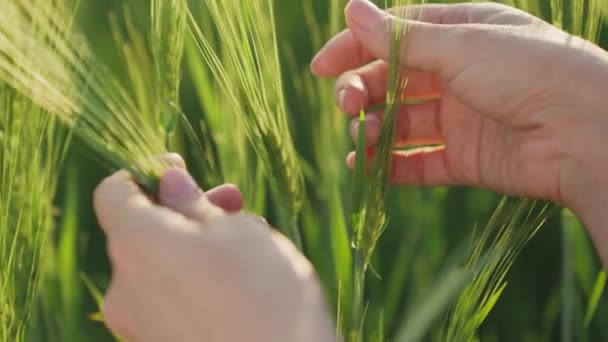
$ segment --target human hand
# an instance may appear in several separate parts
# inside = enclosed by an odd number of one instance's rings
[[[112,281],[104,302],[103,315],[109,328],[122,338],[133,341],[332,341],[333,335],[321,288],[311,265],[286,238],[270,229],[264,220],[258,217],[241,213],[242,198],[237,188],[225,185],[204,194],[188,174],[180,157],[171,156],[180,167],[168,170],[159,182],[159,206],[145,196],[132,181],[128,173],[121,171],[108,178],[96,189],[94,199],[96,214],[108,240],[108,250],[113,270]]]
[[[553,200],[570,208],[584,221],[608,265],[608,219],[604,212],[608,204],[608,179],[605,175],[608,168],[608,155],[604,151],[608,126],[608,114],[603,96],[608,89],[608,54],[597,46],[568,34],[524,12],[498,4],[426,5],[397,9],[393,13],[410,14],[408,39],[400,54],[401,68],[408,79],[407,98],[439,97],[438,101],[404,107],[400,110],[396,133],[397,145],[443,144],[444,148],[395,154],[392,179],[395,183],[425,185],[473,185],[519,196]],[[312,69],[317,76],[332,77],[341,75],[337,82],[336,97],[343,110],[354,116],[362,109],[382,103],[385,99],[390,39],[388,22],[401,19],[382,11],[366,0],[351,0],[345,12],[348,28],[329,42],[313,60]],[[373,146],[379,136],[381,113],[367,115],[368,144]],[[348,160],[351,167],[354,159],[351,154]]]

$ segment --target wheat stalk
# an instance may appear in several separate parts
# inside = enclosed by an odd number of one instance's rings
[[[38,108],[5,85],[0,83],[0,341],[23,341],[39,284],[39,279],[43,247],[53,225],[53,200],[57,182],[57,175],[67,146],[68,136],[57,124],[53,117]]]
[[[257,0],[249,1],[231,0],[221,1],[205,0],[206,6],[219,38],[218,47],[213,46],[213,32],[203,33],[192,14],[189,14],[189,28],[201,55],[207,63],[224,94],[228,110],[237,113],[258,156],[261,161],[278,204],[291,226],[291,230],[286,230],[287,235],[301,246],[299,230],[296,223],[303,199],[303,178],[298,159],[290,134],[285,103],[274,20],[273,0]]]

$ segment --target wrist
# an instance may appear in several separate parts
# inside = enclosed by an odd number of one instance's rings
[[[587,231],[605,268],[608,269],[608,188],[603,186],[602,191],[598,191],[593,185],[589,185],[586,190],[581,187],[578,197],[578,201],[568,207],[579,219]]]
[[[608,111],[603,110],[601,115],[597,115],[594,119],[585,121],[585,125],[578,129],[574,128],[570,134],[573,138],[569,145],[569,156],[561,176],[561,198],[562,204],[573,212],[581,221],[590,235],[605,266],[608,267],[608,152],[604,147],[608,141],[608,137],[605,132],[608,128]],[[576,134],[577,130],[582,134]]]

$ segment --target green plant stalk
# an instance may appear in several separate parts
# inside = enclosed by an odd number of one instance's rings
[[[298,236],[297,227],[294,223],[299,215],[304,196],[304,180],[299,160],[291,137],[283,89],[274,14],[274,3],[270,0],[241,1],[237,0],[216,1],[206,0],[205,4],[215,25],[220,47],[215,47],[210,37],[214,32],[203,33],[191,12],[188,15],[188,27],[199,51],[220,86],[228,110],[238,113],[248,137],[268,175],[267,180],[274,195],[277,199],[276,203],[292,223],[289,227],[279,226],[289,236]],[[227,15],[232,20],[225,20]]]
[[[407,81],[401,78],[399,67],[399,56],[402,40],[405,34],[405,28],[400,22],[396,22],[392,28],[393,37],[390,52],[389,75],[387,87],[387,105],[379,139],[372,158],[369,180],[365,184],[363,192],[364,199],[354,198],[353,202],[354,208],[360,211],[353,211],[353,221],[354,273],[354,288],[353,325],[352,330],[360,329],[359,337],[363,335],[363,331],[365,311],[365,276],[377,243],[386,226],[386,206],[385,201],[387,184],[392,162],[392,147],[394,139],[396,121],[398,113],[398,104],[406,89]],[[359,163],[356,173],[366,168],[365,153],[360,153],[365,146],[365,131],[360,131],[357,143]],[[354,193],[358,196],[361,192],[355,183]],[[365,120],[361,112],[359,120]],[[356,176],[361,177],[361,173]]]
[[[365,193],[365,180],[366,158],[366,127],[365,114],[363,110],[361,110],[358,121],[358,130],[355,159],[353,178],[352,185],[353,188],[351,196],[351,213],[353,213],[352,222],[356,227],[358,218],[358,217],[362,210]]]
[[[344,171],[343,157],[348,151],[349,137],[346,128],[348,118],[337,110],[333,93],[334,84],[331,80],[314,77],[308,68],[298,64],[297,41],[285,40],[284,45],[286,63],[293,82],[292,94],[297,94],[297,100],[290,109],[294,126],[300,129],[295,138],[299,142],[304,166],[311,165],[303,171],[310,188],[309,198],[314,198],[318,203],[318,208],[315,212],[319,222],[326,222],[329,228],[310,236],[319,229],[310,225],[301,227],[306,243],[306,255],[311,259],[322,275],[322,280],[329,293],[328,300],[334,312],[336,323],[336,336],[348,338],[352,321],[353,287],[353,260],[351,218],[349,217],[352,203],[343,203],[344,185],[352,182],[352,178],[348,180]],[[313,50],[318,51],[330,39],[341,30],[343,23],[343,9],[347,1],[343,0],[329,0],[321,4],[310,1],[302,2],[304,20],[307,28],[306,35],[310,40]],[[327,15],[327,21],[318,16],[319,12]],[[327,260],[333,261],[325,265],[320,264]]]
[[[473,271],[469,269],[463,269],[453,268],[441,279],[423,302],[421,302],[415,313],[408,315],[402,327],[397,334],[395,341],[400,342],[411,342],[420,341],[424,338],[432,324],[446,309],[465,285],[472,275]]]
[[[366,163],[366,129],[365,114],[362,109],[359,116],[357,141],[356,148],[356,158],[354,168],[351,199],[351,211],[352,215],[351,219],[353,227],[357,227],[361,224],[360,220],[363,206],[363,202],[366,191],[365,175]],[[364,309],[364,297],[365,277],[366,267],[363,252],[360,248],[355,248],[354,253],[354,277],[353,282],[354,286],[353,309],[353,319],[350,334],[349,332],[350,339],[356,341],[355,337],[361,335],[362,325],[362,320]]]
[[[280,226],[282,227],[285,234],[294,244],[301,252],[303,249],[303,243],[298,221],[298,216],[292,212],[287,211],[283,208],[279,208],[278,211]]]
[[[361,251],[362,250],[356,250],[354,254],[354,286],[353,309],[353,320],[351,330],[349,336],[350,337],[349,341],[354,342],[359,342],[363,340],[364,332],[364,319],[366,307],[365,300],[365,282],[367,267],[365,261],[365,257]]]
[[[584,327],[588,328],[593,318],[602,295],[606,286],[606,272],[602,270],[598,275],[592,290],[589,298],[584,320]]]
[[[42,279],[41,267],[47,239],[53,226],[52,213],[52,198],[55,193],[57,180],[56,173],[63,159],[68,137],[58,126],[51,116],[34,105],[5,84],[0,83],[0,341],[25,341]]]
[[[502,294],[506,286],[505,279],[516,258],[527,243],[538,231],[544,223],[556,210],[556,206],[552,204],[544,204],[538,211],[539,203],[523,199],[516,200],[512,208],[508,205],[508,198],[504,197],[490,220],[479,236],[472,247],[467,267],[477,269],[473,277],[453,305],[451,310],[442,330],[442,339],[457,342],[467,342],[476,338],[477,331],[489,314]],[[491,255],[486,260],[482,260],[484,255]],[[483,261],[484,267],[477,266]]]
[[[562,271],[561,278],[562,303],[561,326],[561,342],[568,342],[573,341],[576,327],[575,314],[576,300],[577,294],[575,280],[573,260],[573,241],[572,230],[575,228],[571,222],[572,218],[564,217],[564,221],[562,225]]]

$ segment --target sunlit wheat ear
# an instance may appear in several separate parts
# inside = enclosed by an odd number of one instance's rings
[[[14,0],[0,0],[0,56],[0,80],[5,82],[57,117],[65,124],[72,128],[75,135],[102,160],[114,168],[129,166],[134,175],[153,192],[155,181],[165,167],[166,162],[152,157],[165,152],[163,139],[157,134],[156,123],[151,123],[131,95],[92,54],[84,37],[72,25],[72,14],[54,1]]]
[[[248,136],[266,170],[270,184],[278,204],[291,221],[295,222],[301,206],[303,195],[303,178],[298,159],[290,133],[281,77],[282,73],[279,58],[272,0],[253,0],[249,1],[233,0],[220,1],[212,0],[203,1],[215,26],[216,32],[202,32],[191,13],[189,17],[189,29],[203,58],[205,59],[222,91],[229,109],[237,113],[244,125]],[[299,234],[297,228],[285,232],[297,242]],[[217,49],[213,43],[215,33],[219,39]]]
[[[507,284],[505,279],[515,260],[529,240],[534,237],[540,228],[551,214],[555,213],[556,207],[552,204],[540,204],[536,202],[527,200],[517,200],[509,205],[507,199],[503,199],[493,216],[472,247],[467,268],[477,270],[472,279],[465,288],[453,306],[443,330],[443,339],[451,341],[462,342],[475,341],[478,330],[489,314],[500,297]],[[477,265],[483,260],[484,264],[481,269]]]
[[[24,341],[33,302],[38,290],[42,251],[53,224],[53,209],[52,200],[55,194],[56,182],[68,139],[68,135],[58,127],[53,118],[0,82],[0,341]]]

